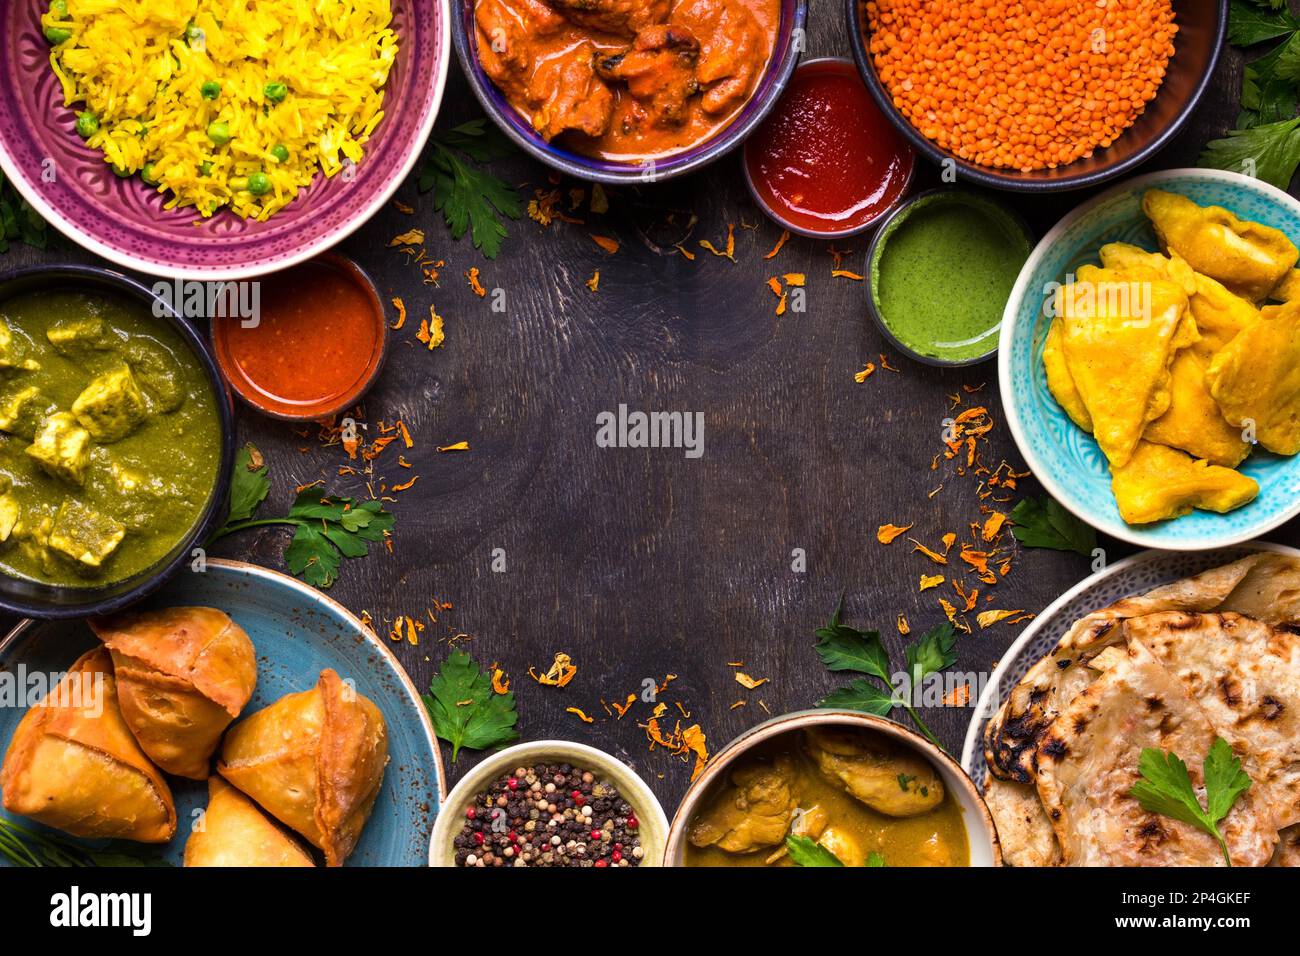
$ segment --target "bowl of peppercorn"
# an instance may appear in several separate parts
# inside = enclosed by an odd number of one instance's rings
[[[549,740],[516,745],[490,756],[468,773],[450,793],[435,824],[430,845],[429,865],[440,867],[528,867],[619,868],[662,865],[668,826],[663,809],[645,782],[627,765],[606,752],[576,742]]]

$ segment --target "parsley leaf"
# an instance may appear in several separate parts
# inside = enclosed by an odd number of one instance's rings
[[[46,223],[5,177],[0,171],[0,254],[8,251],[10,240],[20,240],[31,247],[43,249],[47,244]]]
[[[869,868],[883,868],[887,866],[884,856],[877,851],[871,851],[868,855],[865,866]]]
[[[480,669],[465,652],[454,649],[431,680],[428,693],[422,697],[438,736],[452,745],[452,763],[456,763],[461,747],[479,750],[499,747],[519,739],[516,730],[517,716],[513,691],[498,695],[493,689],[490,675]]]
[[[1203,765],[1207,807],[1202,807],[1191,781],[1185,763],[1175,754],[1155,748],[1144,748],[1139,759],[1140,780],[1129,790],[1128,795],[1138,800],[1143,810],[1172,818],[1202,830],[1217,841],[1227,865],[1232,866],[1227,845],[1217,825],[1229,812],[1241,794],[1250,789],[1251,781],[1225,739],[1216,737]]]
[[[956,631],[950,623],[945,622],[931,630],[905,649],[909,675],[913,687],[919,687],[926,676],[945,670],[956,662],[956,654],[953,649],[956,641]]]
[[[888,683],[890,679],[888,655],[884,649],[878,631],[863,632],[840,622],[844,601],[842,596],[828,624],[814,631],[818,638],[817,651],[824,665],[831,671],[855,671],[877,677]]]
[[[1072,551],[1090,557],[1097,544],[1096,530],[1071,514],[1053,498],[1047,496],[1041,499],[1026,498],[1017,503],[1009,516],[1013,524],[1012,533],[1016,540],[1026,547]]]
[[[792,862],[801,867],[844,867],[843,862],[832,852],[807,836],[791,835],[785,838],[785,846]]]
[[[1291,33],[1300,27],[1300,22],[1287,10],[1274,7],[1270,10],[1261,9],[1258,5],[1239,0],[1231,0],[1228,33],[1228,41],[1235,46],[1248,46]]]
[[[226,535],[259,526],[288,526],[294,528],[294,536],[285,551],[285,561],[291,572],[316,587],[327,590],[337,579],[342,558],[358,558],[369,554],[369,544],[382,541],[395,526],[395,516],[384,510],[380,501],[355,502],[349,498],[330,498],[319,485],[312,485],[299,492],[286,518],[256,518],[255,514],[270,491],[268,471],[260,452],[248,443],[237,453],[232,474],[230,497],[226,523],[208,539],[208,545]]]
[[[1245,129],[1228,131],[1226,138],[1210,141],[1198,159],[1199,166],[1223,169],[1241,173],[1253,167],[1255,176],[1282,189],[1287,189],[1300,160],[1300,116]],[[1294,97],[1290,108],[1294,110]]]
[[[417,181],[420,192],[434,191],[434,208],[442,213],[454,239],[460,239],[469,231],[473,245],[489,259],[496,259],[508,231],[501,217],[516,220],[523,215],[523,205],[516,190],[507,182],[466,162],[461,156],[482,164],[510,153],[498,131],[487,129],[483,120],[476,120],[459,126],[432,140]]]
[[[883,717],[887,716],[896,707],[896,702],[891,691],[883,690],[864,678],[853,681],[845,687],[835,690],[818,701],[817,706],[823,708],[840,708],[860,711]]]

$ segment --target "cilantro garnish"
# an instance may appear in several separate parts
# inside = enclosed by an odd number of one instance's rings
[[[498,695],[493,688],[490,675],[478,667],[466,652],[453,650],[430,682],[429,693],[422,697],[430,716],[437,736],[451,744],[453,764],[457,759],[461,747],[479,750],[499,747],[519,739],[515,728],[517,716],[513,691]]]
[[[1218,827],[1240,797],[1253,784],[1224,738],[1216,738],[1202,764],[1207,803],[1203,808],[1192,784],[1185,763],[1175,754],[1155,748],[1143,748],[1139,761],[1139,772],[1142,779],[1130,789],[1128,795],[1138,800],[1143,810],[1172,818],[1193,826],[1213,837],[1218,842],[1227,866],[1232,867],[1228,847]]]
[[[955,663],[956,632],[949,622],[939,625],[906,647],[908,693],[904,696],[894,694],[889,658],[877,631],[862,631],[842,623],[843,596],[840,600],[828,623],[816,630],[818,655],[829,670],[863,673],[884,683],[884,689],[862,677],[832,692],[818,702],[818,707],[854,709],[884,717],[896,707],[902,707],[925,737],[942,749],[942,745],[921,718],[911,702],[915,691],[930,674],[942,671]]]
[[[166,867],[172,865],[159,857],[123,841],[111,841],[106,845],[97,848],[72,842],[54,834],[30,829],[13,820],[0,817],[0,855],[16,866],[29,868],[44,867]]]
[[[1013,535],[1019,543],[1030,548],[1045,548],[1066,551],[1072,551],[1090,557],[1097,545],[1096,530],[1070,513],[1054,499],[1049,496],[1041,499],[1026,498],[1017,503],[1010,514]]]
[[[484,164],[511,154],[512,149],[498,131],[486,127],[485,120],[479,119],[462,124],[431,140],[418,179],[419,192],[434,191],[434,208],[442,213],[454,239],[459,240],[469,231],[473,245],[489,259],[495,259],[508,232],[502,217],[514,220],[522,218],[523,206],[516,190],[509,183],[469,162]]]
[[[1209,142],[1198,160],[1199,165],[1251,174],[1282,189],[1287,188],[1300,162],[1300,118],[1296,117],[1297,102],[1300,97],[1300,19],[1292,15],[1281,0],[1231,0],[1228,37],[1232,45],[1250,47],[1269,41],[1279,41],[1269,51],[1247,63],[1243,72],[1241,108],[1235,128],[1226,137]]]
[[[286,518],[254,518],[255,513],[269,493],[270,485],[267,468],[258,449],[249,443],[237,452],[232,477],[228,512],[224,525],[207,540],[209,544],[226,535],[257,526],[292,526],[295,533],[285,552],[285,560],[291,572],[316,587],[326,590],[337,578],[342,558],[362,557],[369,553],[369,544],[382,541],[394,526],[395,516],[385,510],[378,500],[356,502],[350,498],[329,497],[319,485],[312,485],[299,492]]]

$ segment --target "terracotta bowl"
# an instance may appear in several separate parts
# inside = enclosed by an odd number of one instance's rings
[[[945,785],[959,805],[968,837],[971,867],[1002,866],[1001,850],[994,823],[976,787],[954,759],[918,734],[886,719],[851,710],[813,709],[778,716],[756,726],[733,740],[714,756],[686,793],[669,829],[665,861],[667,866],[684,866],[688,826],[705,796],[725,775],[733,763],[757,746],[780,736],[812,727],[847,726],[880,734],[925,758],[937,769]]]
[[[668,824],[663,808],[641,777],[626,764],[604,751],[579,743],[561,740],[545,740],[519,744],[489,756],[462,778],[445,800],[433,830],[429,853],[430,867],[454,867],[453,839],[460,833],[466,810],[476,796],[486,789],[496,777],[516,767],[536,762],[551,763],[567,763],[591,772],[615,785],[624,799],[631,805],[637,816],[644,856],[639,866],[662,867]]]

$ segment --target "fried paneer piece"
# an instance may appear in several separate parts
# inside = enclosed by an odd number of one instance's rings
[[[637,102],[641,119],[653,126],[678,126],[689,120],[689,100],[699,89],[695,68],[700,46],[694,35],[685,28],[663,24],[646,28],[638,33],[635,42],[628,50],[596,60],[597,73],[605,80],[625,83],[629,93]]]
[[[1196,459],[1177,449],[1140,440],[1127,464],[1121,467],[1111,466],[1112,488],[1121,517],[1127,524],[1138,525],[1183,516],[1196,509],[1225,513],[1246,504],[1256,497],[1260,488],[1253,479],[1234,470]]]
[[[1209,391],[1205,363],[1193,348],[1180,349],[1171,367],[1170,406],[1163,415],[1149,424],[1143,435],[1144,440],[1181,449],[1196,458],[1208,460],[1211,464],[1231,468],[1236,467],[1249,454],[1250,446],[1242,437],[1242,429],[1228,423]]]
[[[37,432],[31,445],[26,448],[26,454],[35,460],[50,475],[80,486],[84,483],[90,459],[91,434],[79,425],[70,413],[60,412],[46,418]]]
[[[1162,280],[1135,280],[1122,273],[1086,265],[1079,270],[1076,281],[1063,286],[1056,295],[1056,322],[1062,323],[1061,349],[1069,374],[1090,417],[1097,442],[1114,468],[1126,465],[1147,424],[1165,413],[1170,402],[1169,369],[1175,351],[1196,339],[1195,325],[1186,320],[1187,297],[1180,285]]]
[[[98,512],[69,497],[62,502],[49,532],[48,543],[50,548],[87,569],[97,569],[114,552],[125,536],[125,526],[111,517]]]
[[[99,442],[110,443],[125,437],[146,418],[148,413],[144,397],[129,366],[123,365],[93,378],[74,401],[71,411],[79,423]]]
[[[1300,251],[1280,230],[1240,219],[1229,210],[1216,206],[1202,207],[1184,196],[1161,190],[1149,190],[1143,195],[1142,208],[1150,220],[1163,247],[1187,261],[1195,271],[1219,281],[1231,291],[1254,302],[1265,299],[1300,259]]]
[[[1263,309],[1260,319],[1237,335],[1214,359],[1207,373],[1210,391],[1228,421],[1239,428],[1250,427],[1260,445],[1276,454],[1293,455],[1300,451],[1300,301]]]
[[[547,0],[548,4],[574,23],[592,30],[616,36],[633,37],[646,27],[662,23],[668,19],[671,6],[670,0]]]
[[[40,364],[34,360],[22,358],[23,346],[16,341],[10,328],[4,320],[0,317],[0,371],[33,371],[40,368]]]
[[[543,138],[549,141],[565,132],[573,131],[592,137],[600,137],[608,128],[614,108],[614,95],[596,73],[594,63],[597,52],[592,44],[584,41],[562,55],[542,61],[528,83],[527,99],[535,106],[533,126]]]
[[[29,440],[33,438],[42,421],[57,408],[46,398],[37,386],[27,386],[22,388],[0,401],[0,430]]]

